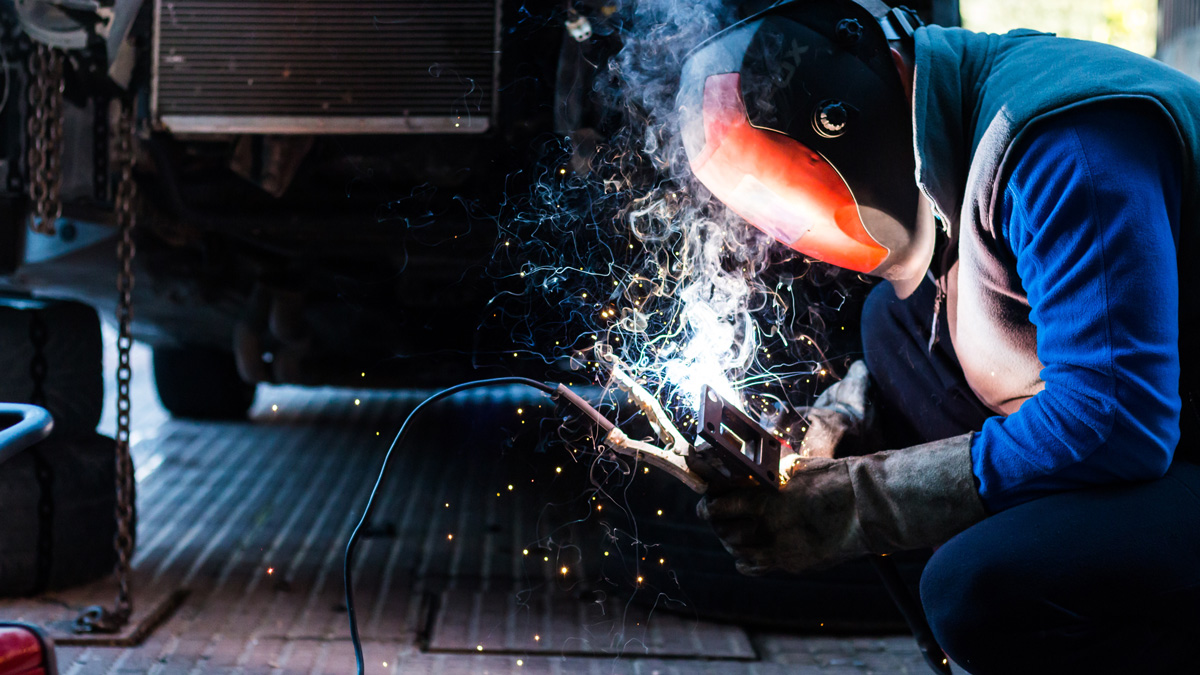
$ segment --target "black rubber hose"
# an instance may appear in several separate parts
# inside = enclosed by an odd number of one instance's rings
[[[345,599],[356,660],[359,675],[365,673],[365,665],[359,633],[354,602],[352,572],[353,555],[362,529],[371,516],[377,493],[384,479],[393,452],[401,443],[413,418],[425,407],[462,391],[489,386],[518,384],[529,386],[554,397],[563,396],[608,430],[612,429],[613,425],[584,400],[564,386],[518,377],[500,377],[463,383],[438,392],[423,401],[412,410],[402,424],[387,452],[363,513],[348,542],[344,559],[344,569]]]

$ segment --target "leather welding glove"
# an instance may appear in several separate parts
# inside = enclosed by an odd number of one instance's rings
[[[781,490],[750,489],[701,500],[697,507],[698,515],[710,523],[728,551],[737,559],[737,570],[753,576],[777,569],[795,573],[828,567],[865,554],[883,554],[938,545],[987,516],[975,484],[970,453],[972,433],[914,447],[840,459],[818,458],[803,459],[793,468],[790,479]]]
[[[845,377],[825,390],[810,408],[802,411],[808,424],[802,443],[796,449],[797,454],[784,457],[781,471],[789,471],[791,463],[806,457],[835,457],[865,454],[883,449],[883,443],[875,424],[875,410],[870,399],[870,375],[864,362],[860,359],[851,365]]]

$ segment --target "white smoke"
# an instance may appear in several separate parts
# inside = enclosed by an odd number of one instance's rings
[[[637,4],[623,33],[624,47],[609,66],[631,124],[642,124],[640,150],[666,179],[627,214],[630,229],[652,253],[655,247],[674,246],[659,259],[671,261],[672,268],[658,271],[678,303],[673,330],[649,340],[649,349],[639,352],[637,341],[626,340],[625,348],[615,350],[639,375],[666,385],[666,398],[677,398],[694,409],[698,406],[701,387],[707,383],[731,401],[740,402],[739,385],[758,357],[760,340],[752,312],[754,299],[761,296],[757,275],[766,264],[770,241],[718,203],[709,203],[706,190],[692,177],[683,147],[676,104],[680,72],[688,52],[734,20],[732,8],[714,0],[691,3],[668,0],[643,0]]]

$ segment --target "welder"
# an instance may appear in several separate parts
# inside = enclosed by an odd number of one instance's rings
[[[1200,330],[1200,83],[1158,62],[1111,46],[1023,30],[997,35],[920,24],[915,14],[871,0],[808,0],[776,3],[697,46],[684,65],[678,99],[680,131],[693,174],[713,196],[751,224],[807,256],[884,279],[867,297],[862,318],[864,356],[809,411],[810,428],[782,491],[750,490],[705,498],[698,507],[746,574],[817,569],[864,555],[934,547],[919,589],[934,634],[952,659],[972,673],[1099,672],[1194,672],[1200,658],[1200,467],[1194,463],[1200,441]]]

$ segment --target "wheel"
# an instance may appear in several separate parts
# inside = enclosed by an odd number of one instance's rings
[[[180,348],[159,348],[153,350],[153,362],[156,388],[162,404],[174,417],[204,419],[242,419],[254,401],[256,386],[243,381],[239,376],[232,353],[211,349],[194,347]]]
[[[115,445],[114,439],[94,434],[76,439],[51,438],[41,442],[0,465],[0,513],[4,513],[4,527],[0,528],[0,597],[26,596],[88,583],[113,572],[116,559],[113,543],[116,530]],[[136,505],[133,527],[136,532]]]
[[[99,318],[92,307],[79,302],[29,301],[28,307],[0,306],[0,388],[0,401],[38,404],[48,409],[54,419],[53,438],[81,438],[93,435],[101,417],[104,399],[102,344]]]

